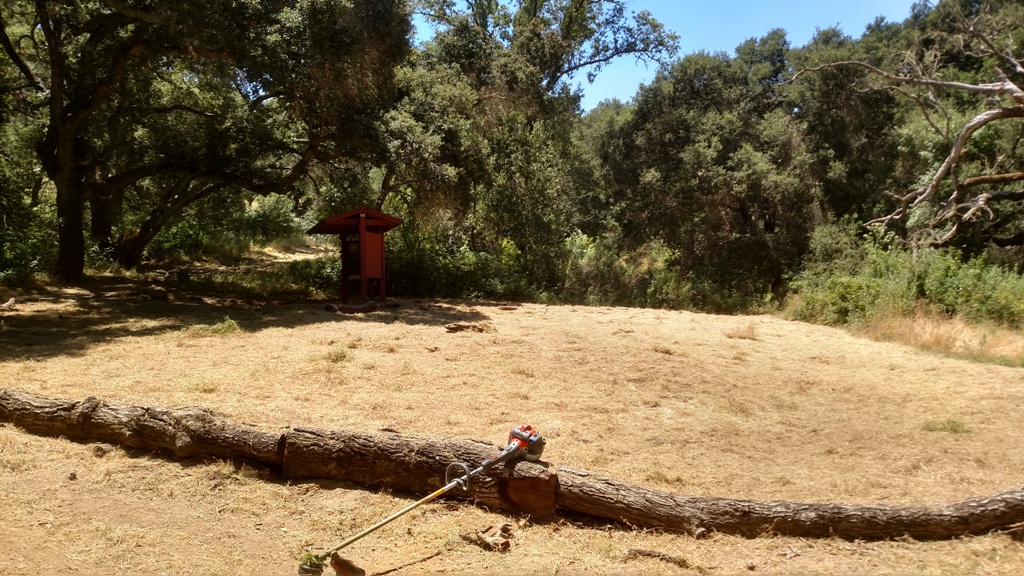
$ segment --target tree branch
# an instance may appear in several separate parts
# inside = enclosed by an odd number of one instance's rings
[[[931,199],[937,191],[941,183],[959,162],[966,143],[977,130],[995,120],[1024,117],[1024,106],[1011,107],[988,110],[976,116],[963,127],[954,142],[950,153],[927,185],[902,197],[900,201],[900,207],[889,215],[871,220],[868,224],[879,224],[886,225],[893,220],[898,220],[905,216],[911,206],[916,206]],[[941,220],[952,215],[952,211],[947,211],[936,219]],[[950,200],[955,200],[956,192]]]
[[[1024,106],[1008,108],[999,108],[986,111],[976,116],[962,128],[954,143],[951,151],[928,185],[915,194],[917,198],[913,201],[913,205],[917,205],[930,199],[938,189],[941,182],[958,163],[966,143],[977,130],[993,121],[1007,118],[1024,117]]]
[[[3,47],[5,52],[29,83],[31,87],[35,88],[37,92],[41,92],[45,91],[45,87],[41,82],[34,74],[31,69],[16,50],[7,33],[7,24],[4,18],[2,11],[0,11],[0,43]]]
[[[164,114],[179,111],[187,112],[195,115],[207,118],[213,118],[222,117],[222,115],[193,108],[185,105],[178,104],[170,106],[150,109],[149,111],[156,114]]]
[[[990,52],[990,54],[1002,60],[1014,68],[1016,73],[1024,75],[1024,66],[1016,59],[1000,50],[993,44],[988,36],[977,31],[973,24],[966,30],[970,35],[982,43]]]
[[[142,55],[146,49],[146,45],[141,42],[137,42],[120,53],[114,62],[112,71],[108,77],[96,87],[91,100],[81,109],[71,114],[68,120],[71,125],[79,125],[102,105],[110,91],[119,84],[126,74],[128,62]]]
[[[115,0],[101,0],[102,4],[119,14],[138,20],[152,24],[167,24],[173,21],[169,18],[158,15],[154,13],[125,6],[121,3]]]
[[[1024,201],[1024,191],[996,191],[987,194],[989,201]]]
[[[814,72],[841,66],[852,66],[862,68],[895,84],[900,84],[918,86],[940,87],[992,95],[1008,95],[1024,104],[1024,91],[1004,77],[1002,82],[995,83],[973,84],[935,80],[927,78],[919,78],[895,75],[869,64],[859,61],[838,61],[800,70],[791,80],[794,81],[805,72]]]
[[[992,184],[1000,184],[1024,180],[1024,172],[1011,173],[988,175],[969,178],[962,182],[961,186],[966,188],[979,185]]]

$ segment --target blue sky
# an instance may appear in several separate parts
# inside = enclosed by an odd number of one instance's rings
[[[633,0],[632,11],[646,10],[680,37],[680,56],[702,50],[711,52],[722,51],[733,54],[736,46],[749,38],[758,38],[775,28],[783,28],[792,47],[799,47],[808,43],[818,29],[835,25],[846,34],[856,38],[880,15],[891,21],[900,22],[909,16],[912,0]],[[632,59],[620,59],[603,69],[593,84],[588,84],[585,77],[578,79],[584,89],[583,108],[589,110],[602,100],[614,98],[629,102],[641,83],[648,83],[655,75],[656,65],[647,66]]]
[[[846,34],[856,38],[862,34],[866,26],[881,15],[890,21],[901,22],[909,15],[913,0],[632,0],[633,12],[646,10],[681,38],[679,57],[702,49],[710,52],[724,51],[732,55],[736,46],[749,38],[758,38],[775,28],[783,28],[792,47],[802,47],[812,38],[818,28],[837,26]],[[584,88],[583,109],[589,110],[602,100],[614,98],[627,102],[633,97],[640,85],[653,79],[658,65],[647,66],[629,58],[622,58],[605,67],[592,84],[587,82],[585,73],[575,80]],[[424,27],[417,17],[417,23]]]

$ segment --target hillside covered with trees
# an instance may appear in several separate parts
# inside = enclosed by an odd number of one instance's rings
[[[625,0],[378,0],[212,0],[196,6],[159,0],[11,0],[0,11],[0,283],[17,284],[42,273],[75,283],[97,268],[130,269],[217,255],[298,235],[319,218],[363,205],[374,206],[406,222],[388,236],[389,288],[397,295],[459,296],[664,307],[733,312],[771,308],[788,299],[795,317],[832,323],[856,322],[883,308],[907,313],[919,306],[1016,327],[1024,324],[1024,151],[1024,6],[1014,0],[919,2],[904,22],[875,21],[857,39],[825,27],[805,46],[791,46],[783,30],[768,30],[727,52],[678,54],[675,34]],[[579,91],[617,57],[658,62],[660,72],[628,102],[607,101],[584,114]],[[292,268],[312,284],[328,282],[338,263],[329,259]],[[412,14],[422,15],[435,31],[429,42],[413,42]]]

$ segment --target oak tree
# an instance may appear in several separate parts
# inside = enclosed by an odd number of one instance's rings
[[[256,194],[287,191],[320,159],[374,153],[376,121],[393,100],[393,70],[409,51],[409,16],[403,0],[352,3],[342,0],[214,0],[202,3],[124,0],[17,0],[0,8],[0,42],[22,79],[21,95],[43,112],[42,129],[35,147],[42,167],[55,189],[58,220],[57,276],[71,281],[83,276],[87,213],[95,239],[125,265],[137,264],[145,246],[168,220],[190,203],[228,189],[244,189]],[[122,222],[123,202],[134,204],[138,219]]]

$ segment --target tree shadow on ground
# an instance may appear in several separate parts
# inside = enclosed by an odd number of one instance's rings
[[[490,319],[481,309],[488,307],[451,301],[395,299],[399,307],[354,314],[333,313],[325,310],[326,301],[309,299],[300,295],[288,294],[262,299],[242,297],[168,282],[118,277],[99,277],[75,285],[37,286],[14,293],[17,303],[13,310],[0,312],[0,361],[30,358],[37,359],[84,354],[92,347],[125,338],[152,336],[179,331],[198,326],[212,326],[229,319],[248,333],[274,328],[295,328],[331,322],[360,323],[402,323],[414,325],[441,326],[454,322],[482,322]]]

